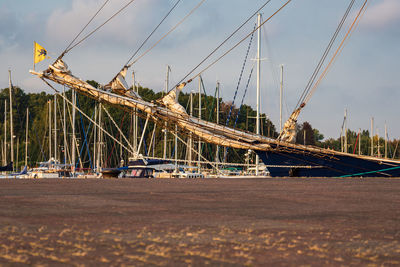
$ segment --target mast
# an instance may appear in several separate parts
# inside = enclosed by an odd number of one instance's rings
[[[280,73],[280,132],[282,132],[282,111],[283,89],[283,64],[281,64],[280,67],[281,72]]]
[[[358,149],[359,151],[358,150],[360,156],[361,154],[361,127],[359,130],[359,136]]]
[[[57,159],[57,96],[58,95],[54,94],[54,157],[56,161]]]
[[[49,130],[49,161],[52,156],[52,146],[51,141],[52,137],[52,133],[51,128],[52,130],[51,123],[52,119],[50,118],[52,117],[51,110],[51,100],[49,100],[48,103],[48,111],[49,121],[48,119],[49,126],[48,124]]]
[[[18,150],[19,146],[19,142],[20,138],[18,136],[17,140],[17,144],[16,157],[16,161],[15,168],[13,169],[18,170],[19,155],[19,148]]]
[[[63,128],[64,136],[63,134],[64,140],[64,145],[63,143],[64,149],[64,164],[66,164],[67,158],[67,139],[66,122],[66,107],[65,96],[66,98],[65,89],[65,85],[63,88]]]
[[[389,158],[388,157],[388,154],[387,151],[388,153],[387,148],[388,148],[387,145],[387,125],[385,121],[385,159]]]
[[[372,116],[371,121],[371,156],[375,155],[374,154],[373,141],[374,134],[373,136],[374,123],[374,119]]]
[[[28,137],[29,121],[29,108],[27,108],[26,111],[26,127],[25,144],[25,166],[27,166],[28,156]]]
[[[97,118],[98,108],[97,110],[98,105],[96,102],[95,107],[95,111],[94,120],[96,123],[94,123],[93,132],[94,139],[93,144],[93,158],[94,168],[92,169],[95,169],[97,165],[97,157],[96,152],[97,140]]]
[[[165,122],[165,126],[163,130],[164,134],[164,143],[163,158],[166,159],[167,157],[167,122]],[[170,70],[171,70],[169,65],[167,65],[166,68],[165,89],[165,94],[167,94],[169,90],[169,74]]]
[[[137,142],[138,136],[138,121],[137,110],[138,109],[134,108],[133,123],[133,151],[137,151],[138,153],[138,146]],[[138,93],[135,80],[135,73],[133,70],[132,75],[132,88],[135,93]]]
[[[174,152],[175,159],[175,172],[177,175],[178,171],[178,136],[177,138],[178,130],[177,125],[175,125],[175,148],[174,146],[175,154]]]
[[[188,146],[189,146],[188,150],[189,156],[189,166],[191,166],[192,162],[192,157],[193,139],[193,134],[191,131],[189,134],[189,142]],[[190,115],[192,118],[193,114],[193,91],[191,91],[190,94]]]
[[[217,113],[216,116],[216,123],[219,124],[219,116],[220,110],[219,112],[220,107],[219,105],[220,89],[220,84],[221,83],[217,82],[217,90],[216,94],[217,98],[216,113]],[[216,157],[215,155],[216,162],[219,162],[219,145],[217,145],[216,150]],[[216,166],[218,170],[218,163]]]
[[[4,103],[5,104],[4,111],[4,160],[3,164],[4,166],[7,165],[7,100],[5,100]]]
[[[11,70],[9,70],[9,90],[10,108],[10,137],[11,141],[10,146],[11,144],[11,162],[14,162],[14,147],[13,140],[14,136],[13,129],[13,120],[12,97],[12,91],[11,74]],[[13,171],[14,169],[14,164],[13,166]]]
[[[199,98],[199,111],[198,116],[201,121],[202,114],[202,110],[201,93],[201,76],[199,76],[198,90]],[[201,158],[201,141],[199,137],[198,146],[198,171],[200,174],[201,170],[201,162],[200,164]]]
[[[97,168],[97,172],[100,173],[101,167],[101,140],[102,142],[101,136],[101,132],[102,114],[102,105],[100,101],[98,109],[98,126],[99,124],[98,131],[98,141],[97,146],[98,144],[97,151],[97,157],[96,155],[97,161],[97,165],[96,163]]]
[[[345,109],[345,123],[344,138],[344,152],[347,153],[348,153],[348,146],[347,131],[347,109]]]
[[[72,156],[72,174],[74,178],[75,176],[76,156],[75,149],[76,151],[76,146],[75,139],[76,141],[75,130],[75,122],[76,104],[76,94],[75,90],[72,90],[72,146],[71,150]]]
[[[257,111],[256,120],[256,134],[259,135],[260,133],[260,84],[261,66],[260,62],[261,50],[261,14],[259,13],[257,18],[258,32],[257,56],[257,102],[256,107]],[[256,155],[256,176],[258,176],[259,172],[259,157],[257,153]]]

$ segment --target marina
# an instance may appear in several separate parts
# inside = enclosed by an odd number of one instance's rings
[[[11,266],[116,266],[400,266],[400,156],[397,107],[399,85],[394,72],[398,47],[393,46],[400,20],[400,16],[389,11],[400,9],[396,0],[352,0],[330,1],[256,0],[250,4],[239,1],[81,0],[49,2],[41,10],[27,13],[26,9],[33,4],[7,1],[0,5],[0,22],[5,22],[0,33],[0,71],[8,75],[6,81],[0,76],[0,130],[0,266]],[[24,61],[10,60],[22,46],[26,57],[28,51],[15,27],[28,22],[34,34],[25,33],[23,39],[33,43],[33,66]],[[383,64],[388,72],[382,75]]]

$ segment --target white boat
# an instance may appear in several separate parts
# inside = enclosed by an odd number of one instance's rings
[[[71,166],[67,164],[61,164],[53,158],[50,158],[48,161],[44,162],[40,162],[38,167],[34,168],[28,172],[28,178],[66,178],[70,177],[70,168]]]

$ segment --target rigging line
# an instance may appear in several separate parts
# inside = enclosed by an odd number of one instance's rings
[[[333,63],[337,57],[342,51],[345,41],[347,41],[353,31],[356,24],[360,20],[361,16],[365,10],[366,6],[368,0],[365,0],[364,4],[363,5],[360,9],[357,15],[339,46],[332,57],[330,61],[321,75],[309,93],[305,98],[305,103],[307,103],[308,102],[315,91],[317,87],[318,87],[322,80],[326,75]]]
[[[250,39],[248,47],[246,53],[245,57],[241,70],[234,96],[232,104],[229,111],[229,115],[228,116],[225,124],[228,125],[231,117],[232,112],[237,95],[239,89],[243,74],[246,64],[251,46],[253,39],[254,35],[254,31]],[[257,27],[256,23],[253,30]]]
[[[320,70],[334,43],[350,12],[352,7],[354,4],[355,0],[352,0],[347,8],[345,13],[342,18],[332,37],[321,58],[318,63],[318,64],[310,78],[303,92],[296,105],[295,110],[302,104],[315,80]]]
[[[97,127],[104,133],[110,137],[111,139],[119,144],[130,153],[133,153],[133,151],[117,140],[114,136],[104,129],[96,122],[94,121],[86,114],[80,109],[76,107],[74,108],[76,108],[78,112],[80,112],[91,122]],[[43,81],[51,88],[70,105],[74,105],[72,103],[67,97],[62,95],[59,91],[43,78],[39,78]],[[73,88],[72,90],[74,90]]]
[[[156,46],[165,38],[172,32],[180,25],[191,15],[205,2],[205,0],[201,0],[186,16],[173,27],[164,35],[151,47],[148,49],[141,55],[135,60],[131,63],[126,66],[127,67],[129,68],[137,62],[149,52]]]
[[[150,34],[143,42],[140,46],[135,52],[129,59],[125,65],[126,66],[128,65],[131,60],[135,57],[140,50],[151,37],[156,31],[172,12],[181,1],[182,0],[178,0],[174,5],[164,17],[154,29]]]
[[[272,1],[270,0],[268,0],[242,24],[230,35],[218,46],[207,56],[196,66],[183,78],[181,80],[178,84],[174,86],[171,90],[178,86],[180,84],[186,79],[202,64],[210,57],[221,47],[231,38],[243,27],[258,13],[268,4]],[[254,30],[251,34],[246,37],[246,38],[255,32]],[[198,76],[197,74],[193,79]]]
[[[196,75],[191,78],[192,79],[187,80],[187,83],[191,82],[194,79],[203,73],[218,62],[220,60],[228,54],[237,47],[245,40],[249,37],[262,26],[271,19],[285,7],[293,0],[289,0],[283,5],[275,12],[263,22],[262,22],[260,26],[258,26],[255,30],[251,32],[242,39],[235,45],[214,61]],[[203,61],[185,77],[182,81],[186,79],[197,67],[205,61],[206,60]],[[178,83],[174,88],[178,86],[178,85],[182,83]]]
[[[254,67],[256,63],[254,62],[249,75],[245,89],[238,112],[236,116],[235,121],[233,127],[234,128],[236,128],[237,123],[239,118],[241,109],[243,105],[248,89],[251,79],[254,69]],[[227,147],[226,150],[226,152],[224,156],[224,161],[228,160],[227,159],[227,155],[229,150],[229,147]]]
[[[82,33],[88,26],[99,13],[110,0],[106,0],[100,8],[92,17],[89,21],[83,28],[75,37],[66,48],[58,58],[59,59],[63,57],[66,53],[67,51],[70,47]]]
[[[93,34],[102,27],[115,17],[125,9],[136,0],[130,0],[128,3],[121,8],[108,19],[103,23],[88,34],[78,42],[76,44],[69,48],[65,50],[62,56],[64,55],[77,46],[92,35]]]

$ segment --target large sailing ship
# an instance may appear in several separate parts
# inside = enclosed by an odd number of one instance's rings
[[[268,138],[257,134],[242,131],[190,116],[182,106],[177,101],[180,91],[198,75],[181,82],[162,98],[155,102],[150,103],[144,100],[133,91],[127,84],[125,77],[128,69],[135,63],[126,64],[110,83],[100,88],[95,87],[73,75],[63,58],[70,49],[67,48],[56,61],[43,71],[31,71],[32,74],[36,75],[63,97],[49,81],[69,87],[79,93],[101,102],[105,102],[130,111],[139,109],[145,117],[165,127],[164,121],[168,121],[171,132],[175,130],[172,125],[176,125],[184,134],[195,136],[205,142],[221,146],[241,149],[252,150],[257,154],[267,167],[271,176],[328,177],[355,176],[376,176],[389,177],[400,176],[400,161],[349,154],[316,147],[294,144],[295,126],[299,115],[315,89],[316,85],[307,87],[298,106],[290,117],[280,135],[277,139]],[[351,4],[339,26],[342,27],[345,20],[351,9]],[[288,4],[291,0],[288,0],[274,15]],[[272,16],[256,28],[252,33],[269,20]],[[363,13],[366,1],[359,13]],[[338,52],[343,48],[339,45]],[[321,76],[326,75],[325,70]],[[357,23],[356,19],[353,24]]]

